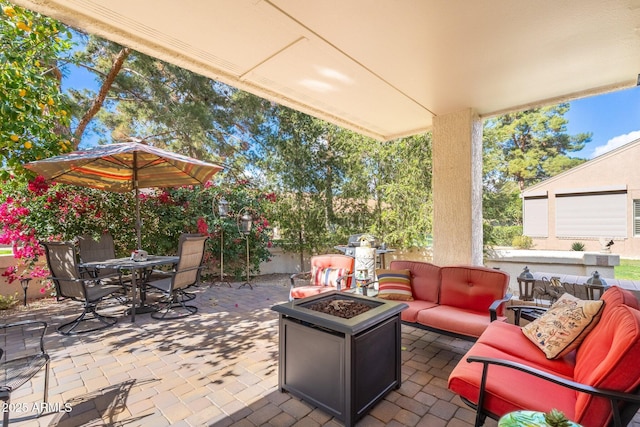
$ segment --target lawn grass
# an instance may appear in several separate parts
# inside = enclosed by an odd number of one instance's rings
[[[0,255],[12,254],[12,249],[10,248],[0,248]]]
[[[630,259],[620,259],[620,265],[615,267],[615,279],[623,279],[627,280],[640,281],[640,260]]]

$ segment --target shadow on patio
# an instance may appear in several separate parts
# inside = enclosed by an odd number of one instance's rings
[[[13,426],[248,426],[271,425],[278,426],[301,425],[309,426],[342,425],[338,420],[300,400],[278,390],[278,315],[269,308],[288,299],[288,275],[258,277],[254,289],[220,287],[204,285],[196,289],[198,314],[179,320],[156,321],[147,314],[138,316],[132,325],[120,305],[106,306],[105,310],[120,317],[115,327],[87,335],[68,337],[57,334],[56,327],[78,312],[79,305],[69,302],[34,303],[31,307],[0,313],[4,320],[40,319],[49,322],[45,345],[51,357],[50,410],[36,420],[22,421],[25,413],[11,412]],[[358,426],[415,425],[434,427],[451,425],[460,426],[472,425],[475,414],[445,387],[449,373],[471,344],[467,342],[403,325],[403,346],[402,387],[392,392],[359,422]],[[13,394],[13,402],[24,408],[40,405],[42,378],[40,373],[32,382]],[[486,427],[496,426],[495,421],[487,420]]]

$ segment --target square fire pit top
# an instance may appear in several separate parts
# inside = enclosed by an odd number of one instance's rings
[[[287,316],[327,329],[348,334],[356,334],[378,324],[381,319],[389,318],[409,307],[406,303],[395,301],[378,299],[344,292],[333,291],[314,296],[296,300],[271,307],[273,310]],[[358,302],[371,306],[369,310],[348,319],[314,310],[310,307],[319,302],[341,300]]]

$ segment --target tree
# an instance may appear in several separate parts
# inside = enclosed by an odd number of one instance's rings
[[[84,50],[77,52],[75,59],[78,64],[96,75],[99,86],[98,90],[71,90],[71,96],[76,106],[74,113],[80,119],[75,132],[76,142],[80,141],[86,128],[97,136],[100,143],[132,139],[142,140],[156,146],[205,160],[220,161],[224,159],[226,168],[241,176],[246,163],[243,153],[247,149],[242,138],[242,117],[248,115],[242,104],[255,105],[251,96],[235,97],[236,89],[201,75],[93,36],[77,35],[83,38]]]
[[[564,115],[569,111],[569,104],[564,103],[505,115],[487,121],[484,128],[485,157],[490,157],[487,163],[493,169],[484,169],[491,172],[492,177],[507,180],[514,180],[521,191],[526,187],[582,163],[583,159],[569,157],[569,153],[579,151],[591,140],[591,134],[568,135],[566,127],[567,121]]]
[[[62,24],[54,20],[29,11],[1,0],[2,14],[0,18],[0,113],[2,117],[0,124],[0,162],[4,168],[0,172],[0,178],[6,180],[11,175],[18,177],[24,175],[23,164],[38,159],[44,158],[70,150],[71,146],[66,129],[70,122],[70,116],[66,97],[61,93],[60,84],[62,73],[58,66],[59,62],[64,60],[63,55],[71,49],[71,36]]]
[[[344,244],[349,234],[372,233],[395,247],[406,247],[424,243],[431,229],[431,138],[427,134],[385,143],[339,128],[290,109],[274,106],[264,131],[265,139],[255,161],[279,196],[277,218],[289,245],[289,249],[314,253],[330,250],[335,244]]]
[[[486,244],[510,244],[513,236],[521,234],[522,214],[520,194],[527,187],[583,163],[584,159],[571,157],[570,153],[581,150],[592,139],[590,134],[569,135],[566,128],[567,120],[564,116],[570,108],[567,103],[507,114],[487,121],[484,126],[483,143],[484,148],[483,161],[483,217],[490,220],[485,225],[485,234],[484,239]]]

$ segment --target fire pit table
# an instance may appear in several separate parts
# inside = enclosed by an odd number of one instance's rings
[[[362,417],[389,392],[401,386],[401,329],[400,312],[408,307],[405,303],[371,298],[344,292],[330,292],[273,306],[273,310],[280,313],[279,326],[279,388],[296,396],[335,416],[349,427]]]

